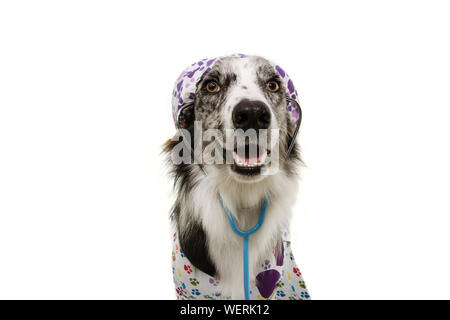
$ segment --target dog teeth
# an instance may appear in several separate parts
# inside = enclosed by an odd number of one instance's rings
[[[233,152],[233,157],[236,164],[242,167],[246,167],[250,168],[257,167],[264,165],[266,160],[267,154],[266,150],[256,161],[252,162],[249,159],[247,162],[245,158],[243,159],[239,157],[236,151]]]

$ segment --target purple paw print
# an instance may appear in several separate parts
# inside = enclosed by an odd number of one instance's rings
[[[219,282],[217,282],[219,281],[213,278],[210,278],[209,281],[210,284],[214,286],[217,286]]]
[[[265,270],[266,270],[270,269],[271,265],[269,260],[265,260],[264,262],[265,263],[260,266]]]
[[[182,287],[180,287],[176,288],[176,290],[177,294],[181,296],[186,294],[185,293],[185,292]]]

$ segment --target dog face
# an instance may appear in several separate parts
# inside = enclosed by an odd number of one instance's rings
[[[198,84],[195,96],[194,112],[196,121],[201,121],[202,130],[214,129],[220,131],[227,144],[221,145],[223,152],[220,156],[226,159],[223,164],[214,164],[210,166],[212,170],[217,170],[240,182],[257,182],[271,174],[269,168],[278,170],[283,168],[287,159],[283,159],[294,128],[286,108],[286,94],[279,75],[270,62],[260,57],[226,57],[218,60]],[[230,133],[237,133],[241,135],[250,133],[248,139],[241,140],[230,137]],[[276,160],[278,165],[273,166]]]

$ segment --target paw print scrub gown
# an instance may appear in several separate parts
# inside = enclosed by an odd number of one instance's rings
[[[272,254],[262,261],[259,265],[255,278],[250,280],[250,300],[306,300],[310,298],[308,291],[299,268],[296,264],[290,246],[290,242],[287,238],[287,233],[283,233],[282,241],[281,245],[275,246],[272,250]],[[177,299],[183,300],[200,299],[231,299],[231,297],[223,295],[220,288],[220,280],[210,276],[194,266],[190,262],[184,254],[180,246],[177,232],[174,232],[173,237],[172,268]]]

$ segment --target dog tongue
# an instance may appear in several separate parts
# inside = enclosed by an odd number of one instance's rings
[[[255,164],[259,163],[260,159],[259,155],[258,157],[251,158],[247,158],[246,156],[245,161],[245,162],[251,164]]]
[[[260,162],[261,156],[252,157],[252,158],[246,156],[244,157],[240,157],[238,153],[237,155],[238,157],[241,162],[244,162],[250,164],[258,164]]]

